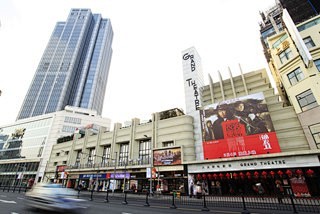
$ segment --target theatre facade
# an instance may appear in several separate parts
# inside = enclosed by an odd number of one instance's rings
[[[188,174],[188,194],[194,194],[195,186],[201,186],[202,193],[209,194],[232,194],[236,193],[257,194],[257,186],[262,186],[265,194],[275,194],[275,188],[277,184],[282,185],[286,194],[293,194],[298,197],[320,196],[319,151],[316,147],[316,142],[308,141],[293,106],[287,106],[280,100],[279,95],[275,93],[265,69],[250,72],[233,77],[229,69],[230,78],[223,80],[219,72],[219,81],[213,82],[209,74],[210,84],[201,87],[200,107],[189,114],[199,118],[198,124],[194,124],[195,129],[196,161],[187,162]],[[183,55],[191,55],[196,68],[202,67],[196,63],[201,61],[198,54],[192,48],[185,51]],[[185,65],[185,72],[188,73],[189,65]]]
[[[212,195],[241,194],[239,193],[250,194],[256,194],[256,185],[261,184],[265,190],[265,194],[274,195],[276,183],[280,181],[284,189],[286,194],[293,194],[297,197],[302,197],[319,196],[319,166],[320,166],[318,153],[306,152],[289,152],[285,154],[252,156],[230,160],[226,158],[218,160],[209,160],[198,163],[188,163],[189,183],[189,190],[192,184],[200,183],[206,193]]]

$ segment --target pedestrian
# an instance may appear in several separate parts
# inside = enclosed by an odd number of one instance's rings
[[[261,200],[264,200],[263,196],[265,192],[265,191],[261,183],[257,183],[256,185],[259,196],[263,199]]]
[[[190,184],[190,194],[189,196],[191,199],[194,193],[194,184],[192,181]]]
[[[280,180],[277,180],[275,181],[276,187],[275,191],[278,199],[279,204],[282,204],[283,203],[282,199],[284,194],[284,190]]]
[[[202,193],[203,195],[201,183],[198,181],[196,187],[196,194],[198,199],[202,198]]]

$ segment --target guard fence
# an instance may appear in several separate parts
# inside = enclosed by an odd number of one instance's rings
[[[25,192],[29,189],[31,189],[25,185],[0,185],[0,191],[6,192],[4,191],[11,192],[9,191],[15,192],[22,193],[20,192]]]
[[[204,211],[209,211],[219,207],[240,209],[244,213],[249,213],[250,209],[255,210],[261,209],[266,210],[283,211],[295,213],[303,212],[304,213],[320,213],[320,197],[311,197],[305,198],[295,197],[291,195],[273,196],[247,195],[242,194],[238,195],[219,196],[217,195],[201,195],[190,197],[191,196],[180,195],[177,191],[169,194],[152,194],[146,193],[142,194],[138,194],[130,192],[119,193],[115,193],[111,191],[105,192],[95,192],[81,191],[78,196],[80,198],[87,198],[90,200],[94,200],[107,203],[114,203],[131,204],[147,206],[166,206],[174,209],[177,208],[192,208]]]
[[[138,194],[127,191],[119,193],[120,192],[104,191],[99,192],[86,190],[84,191],[78,191],[78,198],[87,199],[93,201],[107,203],[120,203],[124,205],[131,204],[146,206],[165,206],[173,209],[178,208],[189,208],[198,209],[204,211],[214,210],[216,208],[233,208],[242,210],[242,213],[249,213],[250,209],[255,210],[261,209],[266,210],[283,211],[295,213],[303,212],[304,213],[320,213],[320,197],[308,197],[304,198],[291,195],[272,196],[250,195],[241,194],[239,195],[229,195],[225,196],[221,195],[200,195],[189,197],[191,196],[182,195],[178,192],[174,192],[166,194],[156,194],[158,193],[151,194],[147,192]],[[0,186],[0,190],[9,192],[24,193],[30,189],[26,186],[19,185],[15,186]]]

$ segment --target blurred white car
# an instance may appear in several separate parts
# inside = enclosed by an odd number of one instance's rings
[[[29,191],[26,192],[26,204],[28,208],[34,208],[53,211],[58,212],[66,212],[79,213],[83,212],[89,207],[86,201],[87,200],[79,199],[77,197],[78,192],[72,189],[67,188],[63,187],[59,184],[43,183],[38,183]]]

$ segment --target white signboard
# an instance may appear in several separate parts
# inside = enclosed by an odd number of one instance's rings
[[[318,157],[314,155],[310,156],[301,156],[279,157],[267,158],[232,161],[222,162],[215,162],[199,164],[191,165],[188,166],[188,173],[216,172],[230,171],[251,170],[267,169],[282,168],[308,167],[313,167],[320,166],[320,163]]]
[[[151,168],[146,168],[146,178],[151,178]]]
[[[187,115],[191,112],[198,110],[201,105],[200,96],[201,98],[201,93],[200,88],[204,86],[203,75],[201,65],[201,59],[197,52],[195,48],[192,47],[182,52],[183,73],[184,81],[185,94],[186,110]]]
[[[302,58],[306,67],[308,68],[312,66],[312,57],[309,51],[301,37],[300,34],[286,9],[283,9],[283,20],[288,31],[298,50],[298,51]]]

